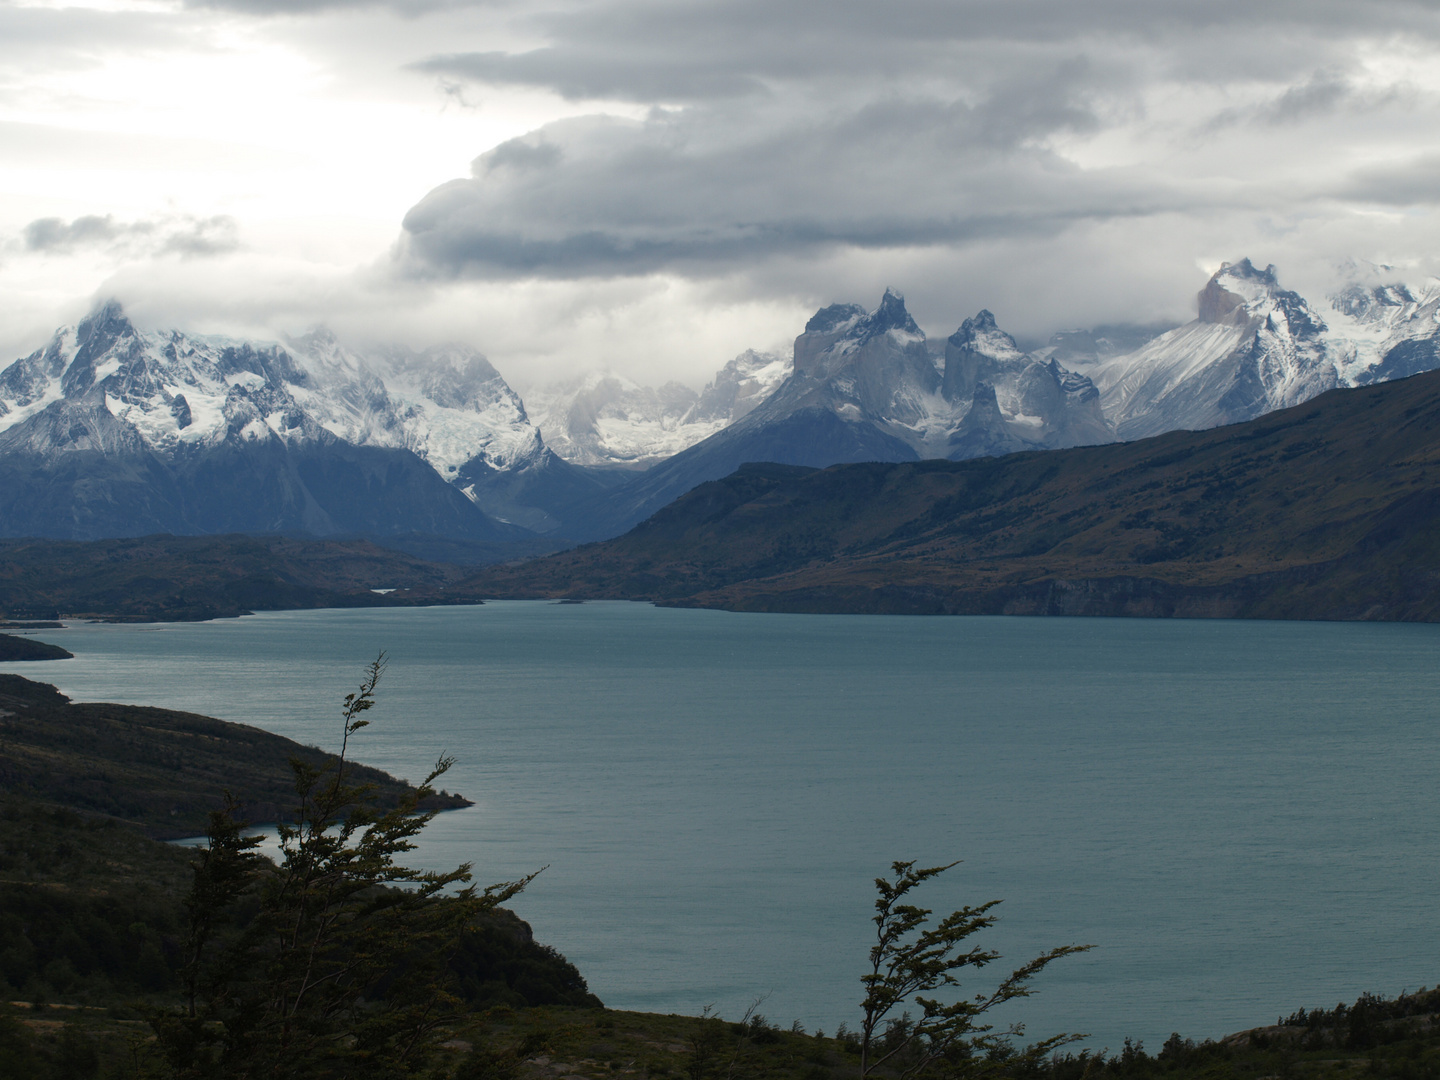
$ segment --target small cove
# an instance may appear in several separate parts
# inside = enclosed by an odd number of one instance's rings
[[[75,660],[2,666],[86,700],[112,700],[200,711],[332,748],[341,700],[379,649],[392,659],[359,759],[416,780],[442,751],[458,758],[445,784],[477,802],[434,821],[418,859],[436,867],[471,860],[482,883],[549,867],[514,905],[542,940],[569,955],[611,1007],[738,1015],[758,996],[769,1019],[826,1028],[855,1020],[875,877],[894,859],[963,860],[924,901],[939,909],[1000,897],[1002,922],[987,942],[1015,964],[1050,944],[1095,943],[1095,952],[1057,964],[1015,1015],[1036,1035],[1059,1029],[1093,1032],[1091,1045],[1116,1047],[1129,1034],[1155,1050],[1172,1029],[1201,1038],[1272,1020],[1276,1012],[1435,982],[1437,860],[1437,627],[1411,625],[736,615],[622,604],[493,603],[485,607],[268,613],[200,625],[77,626],[45,636],[76,654]]]

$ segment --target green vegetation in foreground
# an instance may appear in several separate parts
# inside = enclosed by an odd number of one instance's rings
[[[1439,371],[1368,388],[1334,390],[1299,406],[1244,423],[1201,432],[1176,432],[1132,443],[1025,453],[961,462],[838,465],[824,470],[755,464],[689,492],[623,537],[515,566],[491,567],[449,591],[478,598],[609,598],[736,610],[830,613],[1111,615],[1440,621],[1440,375]]]
[[[0,618],[53,620],[61,615],[110,621],[186,621],[239,616],[250,611],[448,603],[445,587],[469,571],[357,540],[343,541],[228,535],[191,537],[162,536],[82,542],[35,539],[0,540]],[[382,595],[374,589],[396,590]]]
[[[1391,1000],[1364,994],[1354,1005],[1295,1013],[1272,1026],[1198,1044],[1174,1035],[1153,1055],[1129,1040],[1117,1052],[1037,1053],[983,1027],[986,1000],[1027,996],[1027,978],[1072,948],[1045,953],[978,999],[950,976],[999,958],[964,946],[969,935],[990,925],[989,904],[956,912],[931,925],[928,911],[909,904],[909,890],[943,870],[896,863],[894,880],[877,879],[877,936],[863,984],[868,1010],[856,1013],[857,1031],[813,1032],[773,1024],[753,1008],[739,1020],[605,1011],[564,957],[535,943],[526,924],[492,903],[524,883],[458,896],[403,894],[382,882],[406,879],[422,889],[464,882],[468,867],[441,876],[386,869],[429,817],[414,812],[424,784],[395,810],[364,809],[370,796],[330,760],[294,762],[292,792],[302,802],[284,867],[254,861],[228,810],[210,815],[211,854],[160,844],[121,822],[7,792],[0,796],[0,1077],[51,1080],[233,1076],[418,1077],[438,1080],[829,1080],[989,1077],[1138,1080],[1149,1078],[1440,1077],[1440,991],[1422,991]],[[303,1028],[294,1053],[267,1058],[279,1045],[274,1016],[309,965],[277,929],[308,925],[323,968],[341,977],[320,1008],[281,1010]],[[373,678],[346,702],[346,738],[358,731]],[[919,999],[948,985],[960,999],[949,1005]],[[423,1041],[422,1053],[410,1053],[407,1030]],[[1057,1050],[1071,1037],[1046,1039]]]
[[[421,810],[449,763],[443,759],[418,787],[403,786],[390,800],[368,777],[390,778],[349,763],[345,749],[318,762],[291,756],[291,824],[279,823],[283,860],[277,865],[252,853],[258,840],[244,835],[232,798],[208,815],[209,848],[183,849],[157,843],[126,824],[8,793],[0,797],[0,1002],[0,1077],[389,1077],[451,1074],[450,1061],[436,1062],[437,1040],[456,1017],[485,1007],[548,1004],[599,1007],[578,972],[559,954],[535,943],[528,926],[498,904],[522,889],[527,879],[476,892],[467,865],[445,874],[408,870],[399,861],[437,809]],[[344,702],[344,745],[362,728],[383,663],[377,658],[360,690]],[[52,688],[13,677],[7,702],[39,714],[65,700]]]
[[[67,659],[73,658],[73,654],[58,646],[24,637],[8,634],[0,633],[0,661],[6,662],[21,661],[37,661]]]
[[[477,1049],[487,1063],[475,1075],[518,1080],[779,1080],[859,1080],[861,1073],[860,1037],[851,1031],[806,1033],[796,1025],[776,1025],[757,1013],[740,1022],[683,1016],[542,1007],[525,1010],[492,1009],[457,1026],[456,1037]],[[952,1072],[926,1075],[1016,1077],[1037,1080],[1149,1080],[1256,1080],[1292,1077],[1421,1080],[1440,1077],[1440,991],[1431,990],[1386,1001],[1366,994],[1353,1006],[1305,1013],[1307,1020],[1239,1033],[1218,1041],[1197,1042],[1174,1035],[1153,1053],[1130,1041],[1113,1052],[1072,1052],[1037,1061],[1001,1054],[969,1062]],[[1357,1010],[1368,1010],[1368,1033],[1355,1038],[1352,1019]],[[898,1078],[904,1074],[898,1066],[875,1075]]]
[[[850,1033],[806,1032],[753,1014],[746,1022],[578,1007],[493,1005],[472,1010],[449,1029],[443,1055],[429,1075],[466,1080],[860,1080],[858,1040]],[[1033,1065],[1019,1066],[1003,1061],[977,1062],[972,1075],[1037,1080],[1258,1080],[1302,1077],[1317,1080],[1432,1080],[1440,1075],[1440,1037],[1436,1031],[1436,990],[1394,1000],[1431,1011],[1389,1028],[1373,1045],[1364,1048],[1347,1044],[1348,1021],[1322,1033],[1333,1045],[1307,1045],[1310,1029],[1262,1028],[1203,1043],[1174,1036],[1154,1052],[1132,1043],[1113,1051],[1073,1053]],[[21,1003],[0,1005],[0,1076],[73,1080],[134,1077],[131,1046],[145,1037],[143,1023],[123,1020],[124,1010]],[[37,1065],[8,1072],[6,1066],[23,1055]],[[63,1065],[76,1059],[94,1061],[90,1072]]]
[[[164,1075],[153,1062],[135,1071],[153,1044],[148,1019],[155,1010],[180,1003],[187,915],[184,899],[193,879],[197,851],[154,841],[122,823],[0,796],[0,1077],[77,1080]],[[486,915],[451,961],[467,1009],[526,1008],[534,1003],[594,1005],[581,976],[561,955],[535,942],[529,926],[507,909],[495,909]]]
[[[37,802],[119,819],[163,840],[204,834],[210,812],[223,806],[223,792],[230,791],[251,821],[272,822],[286,815],[293,801],[292,758],[318,766],[330,758],[325,752],[255,728],[190,713],[116,704],[72,703],[52,685],[0,673],[0,791]],[[375,785],[380,799],[394,806],[409,785],[376,769],[355,765],[356,778]],[[440,791],[425,807],[450,808],[471,805],[463,797]]]

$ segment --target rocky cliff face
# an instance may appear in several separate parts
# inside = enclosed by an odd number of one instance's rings
[[[855,305],[835,305],[819,310],[796,340],[792,378],[735,429],[773,427],[802,412],[824,411],[852,429],[853,442],[873,446],[880,440],[901,444],[882,460],[937,457],[960,458],[1015,450],[1102,443],[1115,438],[1100,410],[1099,393],[1088,378],[1065,369],[1057,360],[1044,360],[1021,351],[988,310],[966,320],[946,342],[942,370],[937,370],[926,340],[898,293],[888,289],[873,313]],[[830,464],[834,461],[793,461],[797,464]]]
[[[1098,391],[1088,377],[1066,369],[1054,356],[1047,360],[1022,352],[1012,337],[997,327],[993,314],[984,309],[966,321],[946,340],[942,394],[958,410],[968,402],[970,406],[950,430],[943,455],[954,460],[1026,449],[1102,444],[1115,438],[1101,410]]]
[[[727,427],[613,491],[582,514],[586,538],[616,535],[700,483],[727,475],[744,463],[760,461],[819,467],[859,461],[905,461],[931,457],[959,458],[1002,454],[1016,450],[1107,442],[1115,438],[1100,413],[1098,392],[1088,378],[1021,352],[986,311],[967,321],[948,342],[943,373],[936,368],[924,336],[897,293],[888,289],[873,312],[849,303],[819,309],[795,341],[791,374],[767,399]]]

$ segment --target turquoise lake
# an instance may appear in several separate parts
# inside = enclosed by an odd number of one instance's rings
[[[857,1022],[876,877],[894,860],[964,861],[917,898],[939,910],[1001,897],[1000,925],[979,941],[1005,955],[971,984],[978,991],[1046,946],[1091,943],[1094,951],[1058,962],[1008,1015],[1037,1037],[1061,1030],[1091,1033],[1087,1045],[1117,1049],[1128,1034],[1154,1051],[1171,1032],[1209,1038],[1370,991],[1391,996],[1440,979],[1440,626],[1207,621],[743,615],[624,604],[490,603],[480,607],[268,613],[205,624],[81,625],[34,635],[74,651],[74,661],[0,665],[84,700],[120,701],[206,712],[333,749],[339,738],[339,703],[380,649],[391,663],[355,753],[362,760],[416,780],[442,751],[458,760],[444,784],[477,804],[436,818],[415,861],[438,867],[469,860],[484,883],[548,867],[513,906],[616,1008],[739,1016],[753,1000],[771,1021],[827,1030]]]

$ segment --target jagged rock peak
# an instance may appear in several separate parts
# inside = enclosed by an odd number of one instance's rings
[[[109,298],[95,302],[88,314],[78,324],[79,336],[83,339],[91,334],[108,326],[130,328],[131,324],[124,311],[122,303],[117,298]]]
[[[997,326],[993,313],[987,309],[981,309],[976,315],[963,321],[957,333],[972,332],[985,330],[995,330]]]
[[[97,303],[77,326],[75,334],[76,352],[63,373],[61,385],[67,397],[82,394],[95,384],[95,361],[111,351],[119,342],[137,337],[136,331],[118,300],[108,299]]]
[[[818,310],[807,323],[804,329],[804,333],[830,333],[846,328],[847,324],[853,325],[867,316],[867,312],[862,306],[854,304],[833,304]]]
[[[833,304],[818,310],[805,326],[805,334],[827,334],[836,337],[853,337],[863,341],[893,330],[923,338],[923,333],[907,310],[903,295],[888,286],[877,308],[871,313],[858,304]]]
[[[880,303],[873,315],[869,319],[869,332],[873,334],[881,333],[894,329],[917,335],[922,333],[906,308],[903,295],[887,287]]]
[[[904,362],[907,367],[912,363],[928,370],[921,373],[922,381],[936,381],[933,365],[925,354],[924,335],[906,310],[903,296],[888,288],[875,311],[871,312],[856,304],[835,304],[818,311],[795,342],[793,372],[798,378],[827,379],[876,350],[915,350],[917,355]]]
[[[1236,263],[1222,262],[1221,267],[1212,277],[1212,281],[1222,277],[1256,281],[1272,288],[1278,284],[1277,272],[1274,264],[1268,264],[1263,271],[1256,268],[1247,256]]]
[[[955,333],[947,339],[947,355],[954,350],[972,351],[997,359],[1013,360],[1023,355],[1012,336],[998,328],[994,315],[987,309],[982,309],[975,316],[965,319]]]
[[[1198,296],[1198,316],[1201,323],[1228,325],[1242,328],[1263,325],[1271,330],[1301,337],[1314,337],[1327,329],[1323,320],[1298,293],[1280,287],[1275,267],[1272,263],[1262,271],[1255,268],[1248,258],[1237,263],[1222,265]]]
[[[1009,343],[1010,347],[1019,351],[1011,336],[999,330],[993,313],[987,309],[981,309],[975,316],[965,319],[957,330],[947,341],[961,347],[980,341],[997,337]]]
[[[75,340],[79,352],[76,358],[83,362],[89,358],[103,353],[124,338],[136,336],[136,330],[118,300],[111,299],[98,302],[76,326]]]
[[[1267,296],[1279,288],[1276,267],[1270,263],[1263,271],[1257,269],[1247,257],[1236,263],[1225,262],[1212,276],[1197,297],[1198,315],[1201,322],[1215,324],[1226,324],[1243,320],[1249,316],[1244,306]]]

